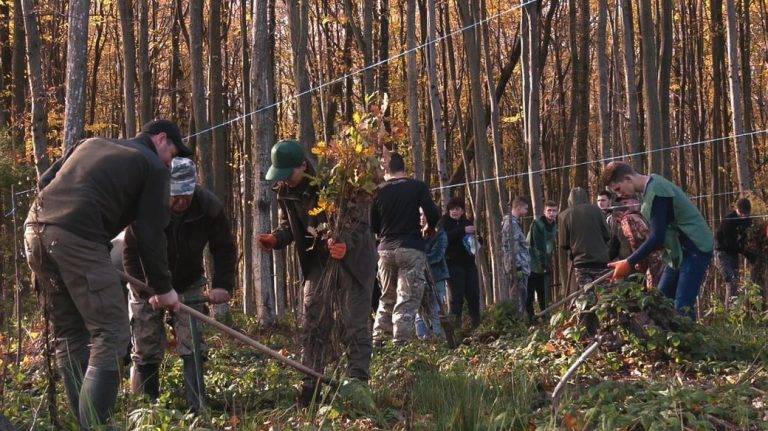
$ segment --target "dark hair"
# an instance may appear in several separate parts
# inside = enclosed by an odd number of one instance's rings
[[[392,152],[389,157],[389,161],[387,165],[387,171],[390,173],[405,172],[405,163],[403,158],[400,154],[396,152]]]
[[[602,182],[604,186],[610,186],[610,184],[622,181],[626,176],[636,174],[636,172],[632,166],[624,162],[618,161],[612,161],[604,169],[601,176]]]
[[[559,207],[559,206],[555,201],[551,200],[547,200],[545,204],[545,207]]]
[[[740,212],[744,214],[748,214],[751,213],[751,203],[749,199],[745,198],[740,198],[736,203],[736,207]]]
[[[613,198],[613,194],[607,190],[604,189],[599,191],[598,196],[606,196],[609,200]]]
[[[510,208],[519,207],[524,205],[529,206],[531,206],[530,205],[528,201],[525,197],[521,196],[516,196],[509,204]]]
[[[465,211],[465,206],[463,198],[459,197],[452,197],[448,202],[447,206],[447,210],[451,211],[449,210],[456,208],[460,208]]]

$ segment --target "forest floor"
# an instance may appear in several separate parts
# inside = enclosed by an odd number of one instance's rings
[[[675,314],[669,301],[633,282],[601,288],[577,301],[574,306],[537,325],[527,326],[515,320],[510,306],[503,304],[486,311],[482,325],[455,350],[437,342],[415,342],[404,348],[387,345],[374,353],[370,389],[350,381],[324,393],[322,401],[304,410],[295,406],[301,375],[215,333],[207,334],[211,349],[205,371],[210,411],[199,418],[185,412],[180,359],[169,355],[162,366],[162,396],[155,405],[127,393],[127,384],[122,385],[116,418],[119,428],[137,430],[216,429],[246,430],[315,429],[513,430],[554,429],[582,430],[607,429],[644,430],[768,430],[768,320],[757,289],[750,289],[729,312],[716,305],[696,324]],[[0,411],[19,429],[53,429],[46,398],[47,379],[40,328],[27,331],[28,347],[20,368],[13,365],[13,354],[0,355]],[[293,323],[283,323],[268,331],[259,330],[253,321],[235,314],[235,326],[287,356],[298,360],[300,352]],[[599,350],[585,363],[570,383],[555,412],[550,394],[561,377],[591,341],[601,340]],[[74,418],[68,410],[59,381],[57,399],[60,429],[75,429]],[[0,339],[6,354],[10,339]]]

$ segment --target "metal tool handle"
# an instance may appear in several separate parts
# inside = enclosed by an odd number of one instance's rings
[[[320,382],[332,385],[338,385],[337,381],[306,366],[298,362],[286,357],[251,338],[196,310],[180,302],[179,311],[186,313],[193,317],[214,327],[220,331],[254,348],[260,352],[270,357],[303,373],[319,380]],[[155,294],[147,284],[121,271],[117,271],[123,281],[127,282],[153,296]]]

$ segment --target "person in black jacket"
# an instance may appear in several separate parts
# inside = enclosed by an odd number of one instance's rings
[[[480,298],[478,273],[470,243],[475,242],[475,225],[466,217],[464,203],[461,198],[452,198],[447,205],[448,213],[443,216],[438,224],[441,229],[445,231],[448,237],[448,246],[446,250],[446,261],[448,265],[450,276],[448,290],[449,312],[460,322],[464,305],[466,301],[473,328],[480,324]]]
[[[213,304],[227,303],[235,286],[237,262],[237,254],[231,227],[222,203],[213,193],[196,184],[195,165],[189,158],[174,158],[171,170],[171,222],[166,228],[167,248],[173,288],[177,291],[181,301],[200,311],[204,310],[203,304],[206,299]],[[131,388],[133,392],[147,394],[153,401],[159,397],[159,368],[167,346],[165,334],[165,313],[161,310],[155,310],[137,288],[129,284],[129,307],[133,348],[132,353]],[[202,333],[200,323],[185,314],[173,313],[169,316],[177,341],[174,351],[182,358],[184,366],[184,377],[188,407],[197,412],[204,403],[202,364],[196,364],[192,341],[192,325],[196,326],[197,333]],[[125,231],[123,259],[126,273],[140,280],[144,280],[143,259],[139,256],[135,232],[130,228]],[[205,276],[203,257],[207,245],[211,253],[214,271],[210,290],[205,293],[208,282]],[[207,347],[201,342],[199,348],[201,357]]]
[[[730,304],[738,294],[739,270],[739,254],[744,255],[751,262],[755,257],[745,250],[747,231],[753,221],[749,218],[751,213],[751,202],[746,198],[742,198],[737,201],[734,212],[727,215],[716,232],[715,254],[716,264],[723,277],[726,284],[726,305]]]
[[[385,167],[385,176],[386,182],[380,185],[371,210],[371,225],[373,232],[377,234],[380,240],[379,247],[378,274],[382,290],[373,330],[373,339],[375,344],[380,345],[391,333],[394,344],[405,344],[413,338],[415,318],[426,286],[425,272],[428,268],[425,247],[426,242],[422,235],[420,209],[424,212],[427,222],[427,231],[432,233],[441,213],[431,197],[428,186],[422,181],[407,177],[405,170],[405,161],[399,153],[391,153]]]

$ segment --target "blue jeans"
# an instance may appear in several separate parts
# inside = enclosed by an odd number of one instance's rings
[[[438,297],[434,299],[440,303],[433,302],[431,306],[429,319],[432,326],[430,330],[420,313],[417,313],[415,320],[416,333],[419,339],[425,339],[433,337],[438,338],[442,337],[443,333],[440,321],[440,313],[441,305],[445,303],[446,287],[446,280],[443,280],[435,282],[435,290]]]
[[[704,279],[712,258],[712,252],[702,252],[694,247],[683,248],[683,258],[679,269],[675,269],[669,266],[666,267],[659,283],[659,288],[666,297],[673,299],[677,310],[684,313],[695,320],[695,306],[701,285]]]

